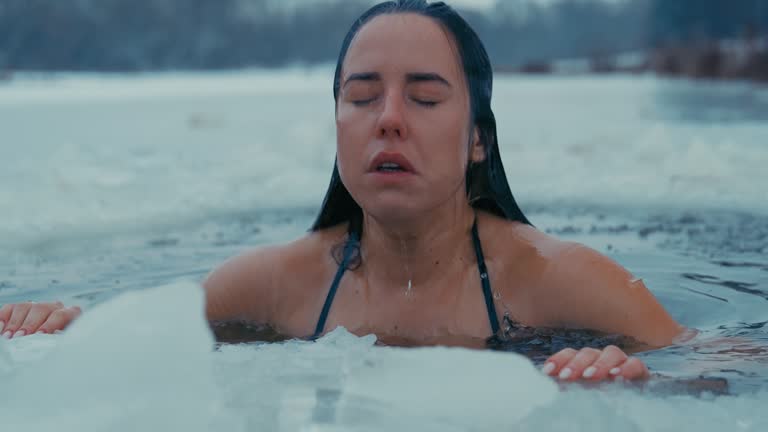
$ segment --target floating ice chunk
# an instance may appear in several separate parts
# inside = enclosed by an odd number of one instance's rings
[[[528,360],[515,354],[452,348],[415,348],[409,349],[375,346],[376,336],[358,337],[339,327],[316,342],[295,341],[273,344],[223,346],[216,356],[216,374],[232,406],[246,418],[248,430],[299,431],[374,431],[409,430],[449,432],[455,430],[507,430],[534,409],[550,402],[557,393],[556,385],[538,372]]]
[[[357,336],[351,333],[343,327],[340,326],[317,340],[317,346],[334,346],[340,348],[369,348],[373,347],[377,340],[376,336],[372,334],[360,337]]]
[[[6,346],[7,344],[6,340],[0,336],[0,376],[11,371],[12,365],[13,363],[10,352]]]
[[[579,430],[602,431],[685,431],[710,432],[733,431],[755,432],[768,430],[768,415],[765,411],[768,393],[731,397],[700,397],[685,396],[665,397],[626,390],[618,386],[608,386],[601,390],[572,388],[561,393],[551,406],[534,410],[529,416],[522,420],[515,430],[534,431],[570,432]]]
[[[88,311],[72,325],[44,358],[20,364],[4,385],[4,392],[9,395],[0,408],[3,429],[36,430],[120,431],[157,430],[208,431],[223,419],[211,368],[213,339],[203,315],[203,291],[198,285],[181,283],[155,289],[128,293]],[[239,429],[236,424],[228,424],[224,429],[230,431]],[[227,422],[236,423],[231,416]]]
[[[7,346],[13,370],[17,369],[21,365],[44,358],[48,353],[56,347],[62,338],[58,335],[38,334],[29,336],[20,337],[7,341]]]
[[[359,366],[350,369],[344,388],[339,414],[345,423],[355,423],[354,417],[368,417],[367,406],[380,413],[396,413],[399,417],[428,419],[463,430],[480,424],[489,430],[509,428],[536,408],[551,403],[558,393],[555,383],[538,372],[529,360],[521,356],[498,352],[439,347],[406,349],[377,347],[371,350]]]

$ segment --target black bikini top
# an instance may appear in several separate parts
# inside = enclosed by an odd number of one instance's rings
[[[358,235],[350,231],[349,236],[344,248],[343,257],[328,293],[314,332],[312,339],[316,339],[322,335],[336,292],[340,282],[350,263],[352,257],[359,245]],[[477,219],[475,219],[472,228],[472,239],[478,265],[478,269],[488,315],[493,336],[497,334],[499,330],[499,323],[494,303],[492,291],[477,228]]]

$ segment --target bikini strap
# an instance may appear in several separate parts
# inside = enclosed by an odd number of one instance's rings
[[[343,259],[338,268],[322,309],[315,331],[311,339],[317,339],[323,332],[332,303],[341,280],[347,269],[353,253],[358,246],[358,238],[356,233],[352,230],[345,245]],[[472,237],[486,306],[492,332],[492,335],[496,335],[500,328],[497,314],[495,308],[489,277],[479,237],[477,225],[477,219],[475,219],[472,228]]]
[[[349,265],[349,262],[355,250],[358,246],[358,236],[354,231],[350,231],[348,239],[344,248],[343,258],[338,268],[322,309],[315,331],[310,340],[314,340],[320,337],[325,327],[326,321],[337,290],[341,280]]]
[[[472,235],[475,252],[478,265],[485,302],[492,331],[492,335],[496,335],[500,330],[499,322],[494,303],[492,290],[490,284],[488,272],[486,266],[478,232],[477,223],[477,218],[475,218],[472,228]]]

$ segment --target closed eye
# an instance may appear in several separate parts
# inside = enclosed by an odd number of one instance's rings
[[[352,101],[353,105],[358,106],[366,106],[376,100],[375,96],[374,98],[362,99],[358,100],[354,100]]]
[[[412,100],[421,105],[425,107],[431,108],[436,106],[438,103],[437,101],[433,101],[420,99],[413,98]]]

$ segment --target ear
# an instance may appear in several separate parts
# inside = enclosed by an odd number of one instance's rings
[[[480,141],[479,130],[477,127],[474,127],[471,140],[470,155],[470,161],[474,163],[479,163],[485,161],[485,145]]]

